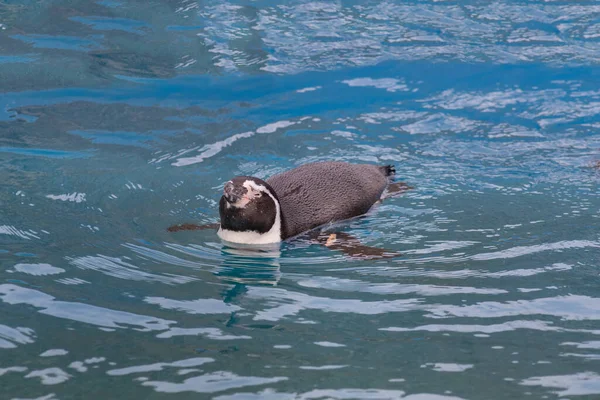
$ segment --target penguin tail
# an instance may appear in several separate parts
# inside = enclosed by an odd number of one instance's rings
[[[396,171],[394,165],[384,165],[386,166],[381,166],[379,167],[383,174],[388,177],[394,175],[395,175]]]

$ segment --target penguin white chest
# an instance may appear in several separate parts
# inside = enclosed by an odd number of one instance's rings
[[[265,233],[261,233],[253,231],[235,231],[219,228],[217,234],[222,240],[234,243],[249,244],[263,244],[276,243],[281,241],[280,227],[273,226],[269,232]]]

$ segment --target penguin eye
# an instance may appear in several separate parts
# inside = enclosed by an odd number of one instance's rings
[[[257,192],[256,194],[255,192],[255,197],[262,197],[262,192]]]

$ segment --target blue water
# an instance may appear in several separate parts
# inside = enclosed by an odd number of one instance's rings
[[[0,5],[0,388],[1,399],[288,399],[404,399],[411,400],[600,398],[600,191],[600,6],[588,1],[421,2],[203,1],[182,0],[70,2],[7,1]],[[357,260],[305,240],[291,241],[270,252],[257,253],[224,247],[213,231],[167,232],[170,224],[215,222],[222,184],[235,175],[268,176],[310,161],[337,160],[397,165],[398,178],[414,189],[383,202],[365,217],[336,226],[368,245],[402,253],[393,259]]]

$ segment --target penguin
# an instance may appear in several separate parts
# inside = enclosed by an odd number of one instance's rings
[[[237,176],[225,183],[219,204],[220,224],[217,234],[223,241],[244,244],[267,244],[280,242],[326,224],[351,218],[365,214],[382,196],[395,172],[394,166],[388,165],[382,166],[329,161],[309,163],[273,176],[265,180],[248,176]]]

